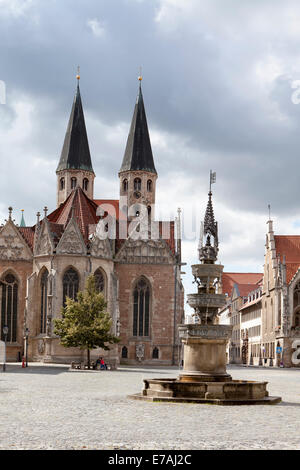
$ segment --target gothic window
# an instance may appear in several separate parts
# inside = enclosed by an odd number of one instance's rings
[[[89,180],[86,178],[84,178],[83,181],[83,188],[86,192],[88,190]]]
[[[129,180],[125,179],[123,181],[123,191],[126,193],[128,190],[128,181]]]
[[[71,180],[71,189],[75,189],[77,184],[77,179],[74,177],[72,177]]]
[[[147,190],[148,192],[152,192],[152,180],[148,180],[147,183]]]
[[[153,350],[152,354],[152,358],[154,359],[158,359],[159,357],[159,350],[156,346]]]
[[[298,305],[300,305],[300,283],[299,281],[295,287],[294,291],[294,295],[293,300],[294,298],[294,303],[293,307],[294,309],[297,308]]]
[[[300,313],[299,311],[295,313],[294,318],[294,326],[296,327],[300,327]]]
[[[141,191],[141,179],[139,178],[135,178],[134,181],[134,190],[137,191]]]
[[[121,354],[122,359],[123,358],[128,358],[128,350],[126,346],[123,346]]]
[[[63,304],[65,307],[66,303],[66,298],[68,297],[74,300],[76,300],[77,295],[79,288],[79,277],[76,271],[72,268],[69,268],[65,273],[63,277]]]
[[[149,336],[150,310],[150,289],[149,285],[146,280],[142,278],[137,282],[133,292],[133,336]]]
[[[17,338],[17,317],[18,295],[18,284],[17,280],[13,274],[7,274],[4,279],[0,283],[0,288],[1,310],[1,338],[4,342],[3,326],[8,326],[7,342],[16,342]]]
[[[96,288],[98,291],[99,292],[104,293],[105,287],[105,282],[103,272],[99,269],[97,269],[94,275],[95,279],[95,282]]]
[[[47,304],[48,284],[48,270],[46,269],[43,273],[41,279],[41,286],[40,284],[41,292],[41,296],[40,327],[40,333],[46,333],[47,312]]]
[[[60,190],[63,190],[65,187],[65,178],[61,178],[60,181]]]

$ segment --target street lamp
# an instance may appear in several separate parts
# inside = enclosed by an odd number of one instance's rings
[[[4,337],[5,343],[4,357],[3,368],[3,372],[7,371],[6,370],[6,345],[8,332],[9,330],[7,325],[4,325],[3,330]]]
[[[28,344],[29,330],[27,327],[25,331],[26,345],[26,367],[28,367]]]

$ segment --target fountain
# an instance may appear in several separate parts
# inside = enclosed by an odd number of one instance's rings
[[[184,367],[178,378],[145,379],[142,393],[130,396],[130,398],[152,401],[207,403],[222,405],[264,404],[275,404],[281,401],[281,397],[269,397],[267,389],[267,382],[258,382],[242,380],[233,380],[226,370],[226,346],[232,334],[232,326],[218,324],[218,310],[226,304],[226,297],[222,292],[221,282],[223,269],[222,264],[216,264],[218,252],[218,226],[214,218],[211,187],[214,174],[211,174],[209,197],[204,221],[201,225],[201,233],[198,251],[200,263],[192,266],[192,271],[197,288],[197,293],[188,295],[188,304],[194,309],[195,323],[179,325],[179,336],[182,341],[184,349]]]

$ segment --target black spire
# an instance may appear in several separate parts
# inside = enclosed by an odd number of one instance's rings
[[[122,164],[120,172],[132,170],[139,170],[148,171],[156,174],[156,171],[153,158],[149,134],[141,87],[141,76],[140,79],[139,91],[135,106],[129,134]]]
[[[93,172],[93,170],[90,153],[86,129],[84,116],[80,92],[79,83],[78,83],[69,121],[59,164],[56,171],[68,169],[74,169],[85,170]]]

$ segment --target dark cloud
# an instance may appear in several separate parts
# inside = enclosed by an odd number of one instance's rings
[[[93,162],[97,176],[95,189],[98,197],[118,197],[118,172],[122,159],[138,86],[139,66],[143,68],[143,91],[157,169],[159,174],[158,191],[167,207],[170,200],[180,204],[201,203],[201,214],[205,209],[209,169],[217,171],[216,199],[226,264],[238,266],[243,256],[248,267],[261,265],[265,226],[262,221],[267,215],[267,205],[271,202],[273,213],[286,222],[276,226],[284,229],[300,218],[298,187],[300,127],[300,106],[292,103],[292,81],[300,79],[299,41],[300,37],[300,5],[295,1],[218,1],[144,0],[85,1],[65,0],[33,1],[3,0],[0,15],[0,79],[7,83],[7,105],[0,105],[0,155],[1,165],[0,188],[0,212],[3,218],[7,206],[11,204],[16,208],[16,220],[21,208],[25,210],[27,223],[34,223],[36,211],[48,205],[51,210],[55,208],[56,177],[55,172],[62,145],[76,85],[76,66],[81,65],[81,89]],[[255,223],[259,224],[248,238],[244,235],[248,224]],[[238,245],[239,233],[243,233],[245,245]],[[187,243],[186,254],[191,257],[191,245]]]

